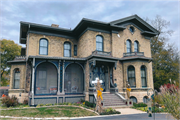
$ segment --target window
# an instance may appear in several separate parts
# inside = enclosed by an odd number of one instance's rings
[[[134,44],[134,52],[139,52],[139,45],[138,41],[135,41]]]
[[[74,45],[74,56],[77,56],[77,45]]]
[[[147,87],[146,74],[146,70],[145,66],[141,66],[141,75],[142,87]]]
[[[56,94],[57,92],[57,77],[58,75],[56,67],[51,63],[47,62],[43,62],[45,63],[40,63],[42,64],[38,65],[36,72],[35,87],[35,94]]]
[[[135,68],[133,66],[129,66],[128,69],[128,81],[131,87],[136,87],[135,74]]]
[[[48,55],[48,41],[45,39],[41,39],[40,41],[39,50],[39,54],[42,55]]]
[[[145,95],[143,98],[143,103],[147,103],[148,99],[147,95],[146,97]]]
[[[14,72],[14,89],[19,89],[20,79],[20,72],[19,68],[16,68]]]
[[[103,37],[98,35],[97,37],[96,35],[96,50],[99,51],[103,51]]]
[[[131,42],[132,41],[128,40],[126,41],[127,53],[131,53]]]
[[[137,103],[137,101],[136,97],[132,96],[129,98],[134,102],[132,103]]]
[[[131,33],[134,33],[134,29],[135,31],[134,27],[131,26],[129,29]]]
[[[69,42],[65,42],[64,45],[64,57],[71,57],[71,44]]]

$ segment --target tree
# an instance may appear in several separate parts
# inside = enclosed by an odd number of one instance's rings
[[[4,76],[5,75],[9,74],[10,70],[10,66],[11,67],[8,63],[7,65],[7,61],[10,61],[14,59],[16,57],[14,56],[20,55],[21,50],[21,46],[15,43],[13,42],[15,41],[10,40],[2,39],[4,40],[0,40],[1,48],[0,47],[1,57],[1,77],[3,81],[5,79]]]
[[[170,24],[170,22],[168,22],[165,20],[161,18],[158,14],[154,20],[151,20],[147,18],[144,20],[147,21],[149,23],[156,29],[161,33],[151,39],[151,52],[153,60],[153,65],[152,63],[153,68],[153,72],[154,88],[158,90],[159,90],[160,86],[169,82],[169,79],[173,79],[172,80],[177,82],[178,84],[179,66],[179,57],[177,48],[172,44],[166,44],[173,32],[172,30],[167,30],[167,29]]]

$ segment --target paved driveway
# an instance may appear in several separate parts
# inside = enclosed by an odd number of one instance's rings
[[[152,117],[148,117],[148,114],[146,113],[141,113],[139,114],[132,114],[126,115],[128,114],[124,115],[108,116],[99,117],[83,118],[76,118],[73,120],[154,120],[154,113]],[[168,114],[162,114],[156,113],[155,116],[155,120],[174,120],[172,116]]]

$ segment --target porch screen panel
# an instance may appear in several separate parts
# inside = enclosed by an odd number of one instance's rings
[[[133,66],[129,66],[128,69],[128,81],[131,87],[136,87],[136,84],[135,81],[136,83],[135,78],[135,70]]]
[[[76,64],[71,64],[66,68],[65,72],[64,83],[64,89],[65,93],[83,93],[83,75],[84,77],[83,73],[84,74],[82,69],[80,65]]]
[[[56,94],[57,92],[57,70],[55,66],[53,64],[46,62],[47,63],[42,63],[37,67],[36,74],[35,90],[35,94]]]

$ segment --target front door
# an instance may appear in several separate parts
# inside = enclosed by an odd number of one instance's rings
[[[102,84],[103,91],[104,93],[107,89],[108,91],[108,85],[109,87],[108,82],[109,84],[108,79],[108,71],[106,66],[102,65],[96,65],[93,69],[92,74],[93,72],[93,80],[97,79],[95,78],[97,77],[104,82]]]

